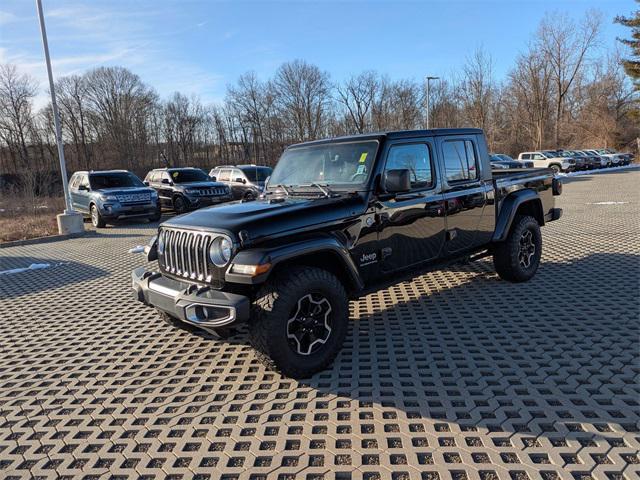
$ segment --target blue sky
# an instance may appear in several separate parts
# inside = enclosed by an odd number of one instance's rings
[[[601,10],[605,19],[601,48],[615,48],[615,37],[629,35],[625,29],[612,23],[614,15],[631,13],[638,5],[632,0],[556,0],[412,1],[402,2],[380,1],[272,1],[250,2],[246,1],[94,0],[43,0],[55,76],[60,76],[103,65],[122,65],[128,67],[165,97],[176,90],[197,95],[206,103],[223,100],[226,87],[246,71],[253,70],[263,79],[268,79],[282,62],[302,58],[329,72],[335,81],[364,70],[374,69],[391,77],[421,79],[425,74],[450,76],[476,48],[481,46],[492,56],[496,78],[501,79],[507,73],[518,53],[525,50],[545,12],[562,11],[577,19],[592,7]],[[46,78],[34,0],[3,0],[0,4],[0,63],[13,63],[36,78],[45,90]],[[43,93],[38,102],[45,102]]]

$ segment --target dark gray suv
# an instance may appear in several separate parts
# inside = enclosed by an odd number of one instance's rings
[[[271,167],[252,165],[239,165],[233,166],[219,166],[212,169],[208,175],[214,179],[227,185],[231,188],[234,199],[239,199],[250,200],[258,197],[264,189],[266,179],[271,175],[272,171]]]
[[[150,171],[145,178],[145,184],[153,188],[158,194],[161,206],[172,209],[177,213],[183,213],[187,211],[213,205],[232,200],[231,189],[222,183],[213,181],[203,170],[191,167],[183,167],[181,168],[161,168]]]

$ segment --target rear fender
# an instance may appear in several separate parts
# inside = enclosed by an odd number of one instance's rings
[[[542,214],[542,204],[538,195],[534,190],[528,189],[524,189],[509,194],[503,201],[496,224],[496,228],[492,240],[494,242],[503,242],[507,237],[514,219],[520,207],[529,203],[536,219],[541,226],[544,225],[544,217]]]

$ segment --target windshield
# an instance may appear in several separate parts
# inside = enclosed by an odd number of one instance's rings
[[[91,174],[89,177],[91,189],[96,190],[111,188],[136,187],[144,187],[145,185],[136,176],[129,172],[119,172],[115,173]]]
[[[207,181],[212,181],[204,171],[197,169],[181,169],[179,170],[170,170],[169,172],[174,183],[185,183]]]
[[[570,157],[574,154],[572,152],[566,151],[561,151],[563,152],[559,152],[561,157]]]
[[[505,154],[498,154],[497,156],[501,158],[502,160],[511,162],[515,160],[511,157]]]
[[[542,152],[545,156],[550,157],[556,157],[558,156],[558,152],[556,151],[552,151],[548,150],[550,151],[544,151]]]
[[[282,185],[294,187],[316,183],[333,187],[342,185],[346,188],[362,186],[367,180],[371,171],[378,146],[378,141],[331,143],[290,148],[284,152],[273,171],[269,182],[270,186]]]
[[[264,182],[268,176],[272,174],[272,169],[268,167],[242,167],[241,169],[244,174],[248,180],[248,181],[253,182]]]

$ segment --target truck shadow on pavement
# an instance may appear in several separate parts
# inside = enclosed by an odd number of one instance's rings
[[[28,268],[32,265],[47,265],[47,268],[40,268],[17,272],[0,274],[0,300],[6,300],[58,288],[91,280],[109,275],[108,271],[83,263],[61,259],[14,256],[0,257],[0,273],[17,269]]]
[[[640,413],[637,356],[640,273],[640,256],[628,254],[595,254],[567,263],[543,263],[536,277],[528,283],[514,284],[502,281],[496,276],[490,262],[460,266],[414,278],[411,284],[403,283],[352,304],[352,326],[343,350],[330,371],[320,373],[305,383],[322,394],[355,399],[360,406],[377,405],[383,418],[388,407],[403,410],[407,415],[400,423],[411,430],[412,419],[431,419],[443,428],[453,421],[464,431],[488,431],[508,442],[513,435],[528,437],[533,447],[541,435],[561,444],[566,437],[619,437],[621,433],[639,432]],[[466,274],[469,280],[452,287],[455,277]],[[391,420],[398,414],[388,411]]]

